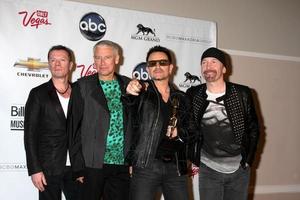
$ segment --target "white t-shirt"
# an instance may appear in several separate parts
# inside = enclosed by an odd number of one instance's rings
[[[67,97],[69,98],[66,98],[62,96],[57,92],[57,94],[59,98],[59,100],[63,109],[65,116],[66,118],[67,116],[67,115],[69,100],[71,98]],[[67,154],[66,166],[70,166],[71,165],[70,162],[69,151],[68,149]]]

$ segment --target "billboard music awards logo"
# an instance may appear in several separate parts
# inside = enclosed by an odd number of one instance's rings
[[[82,35],[87,39],[91,41],[95,41],[99,40],[103,38],[106,32],[106,24],[104,18],[100,15],[99,14],[94,12],[90,12],[90,13],[85,14],[81,19],[79,23],[79,29]]]
[[[14,104],[16,105],[12,105],[10,109],[10,114],[11,118],[10,123],[10,130],[13,131],[23,131],[24,129],[24,120],[25,110],[25,106],[21,104]]]
[[[137,27],[137,31],[136,33],[131,35],[131,39],[138,40],[151,41],[156,42],[160,42],[160,41],[159,37],[156,36],[155,29],[153,28],[147,27],[141,24],[139,24],[135,27]]]
[[[38,10],[31,13],[30,13],[27,11],[21,11],[17,14],[24,16],[23,17],[22,23],[24,27],[31,26],[31,27],[35,27],[37,30],[40,26],[45,25],[43,26],[51,25],[51,24],[48,20],[48,12],[46,11]]]

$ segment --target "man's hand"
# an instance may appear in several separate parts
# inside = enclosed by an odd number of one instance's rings
[[[127,86],[126,91],[129,94],[136,96],[138,96],[141,91],[142,91],[143,87],[143,85],[139,82],[140,81],[136,79],[132,79]]]
[[[178,133],[177,135],[177,127],[173,128],[172,126],[168,126],[166,136],[170,138],[168,139],[173,139],[177,137]]]
[[[133,169],[133,167],[131,166],[129,166],[129,176],[132,177]]]
[[[83,177],[79,177],[75,180],[78,181],[81,183],[85,182],[84,181],[84,177],[82,176]]]
[[[44,172],[39,172],[37,173],[36,173],[32,175],[31,176],[32,181],[34,185],[38,190],[42,192],[43,191],[45,190],[44,185],[47,185],[46,179],[43,173]]]

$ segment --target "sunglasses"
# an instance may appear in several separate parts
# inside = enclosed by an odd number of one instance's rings
[[[158,62],[159,66],[166,66],[170,65],[170,61],[168,60],[162,59],[164,60],[156,60],[148,61],[147,64],[148,67],[153,67],[157,65]]]

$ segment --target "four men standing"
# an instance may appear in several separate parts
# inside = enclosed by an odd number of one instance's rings
[[[71,56],[67,48],[56,47],[50,50],[48,56],[52,78],[49,82],[35,88],[30,92],[25,111],[25,145],[28,169],[34,184],[40,191],[40,199],[59,199],[60,190],[69,187],[61,187],[62,176],[71,169],[65,170],[66,152],[69,147],[73,173],[68,173],[77,179],[71,183],[75,184],[80,182],[83,187],[82,199],[99,200],[102,196],[104,200],[153,199],[156,192],[160,187],[166,200],[181,199],[188,200],[187,179],[187,159],[200,166],[199,187],[201,199],[240,199],[247,199],[250,171],[249,167],[253,161],[259,135],[258,122],[250,89],[244,86],[224,81],[226,66],[224,53],[216,48],[210,48],[204,52],[201,58],[201,71],[207,83],[188,89],[187,94],[179,91],[170,81],[173,67],[171,52],[166,47],[156,46],[148,51],[146,59],[147,63],[146,69],[152,80],[145,82],[130,79],[115,72],[120,60],[120,47],[115,43],[104,39],[94,46],[94,63],[97,70],[96,74],[79,79],[71,88],[68,79],[72,65]],[[66,120],[68,101],[71,94],[67,124]],[[65,192],[67,199],[76,199],[67,196],[69,192]],[[189,148],[189,159],[187,149],[187,143]]]

